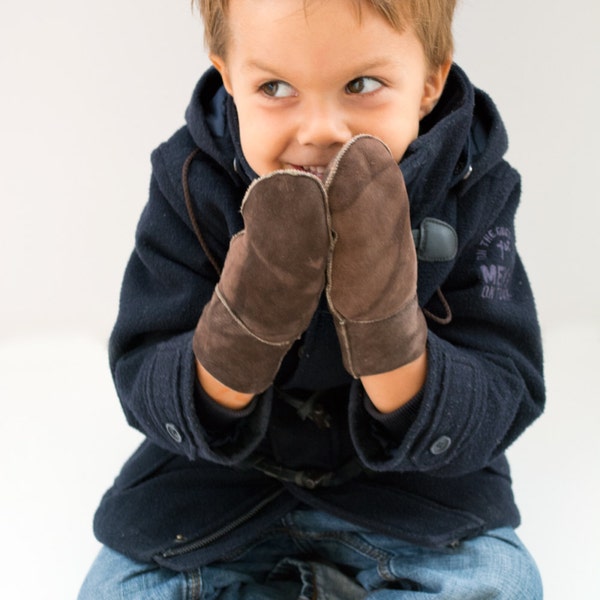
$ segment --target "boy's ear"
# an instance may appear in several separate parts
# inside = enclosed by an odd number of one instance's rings
[[[225,60],[221,57],[214,54],[210,54],[209,58],[214,67],[218,70],[222,78],[224,86],[228,93],[233,96],[231,82]]]
[[[443,92],[444,88],[452,63],[452,59],[450,58],[437,67],[432,69],[426,79],[420,109],[420,120],[431,112],[436,105]]]

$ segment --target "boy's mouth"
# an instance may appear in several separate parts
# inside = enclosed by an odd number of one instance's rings
[[[326,166],[308,165],[289,165],[293,169],[298,170],[310,173],[315,176],[322,180],[325,175],[327,167]]]

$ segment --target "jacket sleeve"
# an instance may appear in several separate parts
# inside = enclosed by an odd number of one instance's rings
[[[215,436],[209,424],[220,420],[202,408],[208,402],[198,388],[192,346],[193,332],[203,307],[211,297],[218,275],[199,245],[186,211],[180,181],[168,175],[176,170],[164,164],[171,159],[159,150],[154,153],[149,199],[138,224],[135,247],[127,266],[122,286],[118,316],[109,344],[110,365],[118,395],[129,424],[138,429],[157,445],[192,459],[201,458],[224,464],[234,464],[249,454],[261,440],[266,430],[271,404],[268,394],[236,416],[227,415],[226,425],[219,422],[219,437]],[[228,198],[212,198],[200,204],[200,221],[208,243],[222,262],[231,236],[242,225],[235,188]],[[190,176],[214,182],[218,174],[209,172],[212,166],[200,164]],[[213,194],[211,190],[233,189],[233,185],[222,180],[223,185],[211,185],[206,194]],[[201,180],[193,189],[208,189]]]
[[[479,206],[478,227],[472,221],[462,229],[463,243],[454,266],[441,288],[452,313],[452,321],[445,326],[430,320],[428,339],[428,376],[422,393],[394,418],[376,419],[367,408],[368,401],[361,386],[356,384],[351,400],[350,424],[354,445],[364,465],[374,471],[429,472],[438,476],[457,476],[482,469],[505,450],[542,411],[545,399],[541,339],[532,292],[515,246],[514,219],[520,195],[519,179],[513,171],[496,184],[502,189],[509,182],[507,197],[498,210]],[[479,197],[480,206],[486,199]],[[463,208],[469,205],[465,198]]]

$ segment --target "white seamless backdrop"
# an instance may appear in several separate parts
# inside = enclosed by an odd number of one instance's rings
[[[115,317],[122,272],[132,247],[135,225],[147,197],[150,151],[179,127],[194,84],[208,64],[202,41],[202,25],[187,1],[113,0],[90,4],[67,0],[39,4],[5,0],[0,5],[0,360],[0,445],[3,492],[0,496],[1,598],[56,600],[73,598],[98,547],[91,533],[91,519],[100,496],[141,437],[126,426],[108,373],[105,344]],[[592,0],[565,3],[554,0],[460,0],[455,27],[457,63],[497,102],[510,133],[509,159],[523,174],[523,200],[518,219],[518,245],[534,285],[547,348],[548,412],[511,449],[515,487],[525,521],[520,532],[541,565],[548,600],[593,597],[598,584],[599,488],[597,437],[600,414],[595,374],[600,348],[600,324],[598,268],[598,129],[597,109],[600,5]]]

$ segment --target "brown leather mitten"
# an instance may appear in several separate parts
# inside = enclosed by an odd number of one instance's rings
[[[325,283],[326,262],[330,243],[325,191],[317,177],[300,171],[279,171],[253,181],[241,203],[245,229],[232,238],[221,277],[211,299],[202,312],[194,335],[193,346],[196,358],[211,375],[225,385],[238,392],[257,393],[264,391],[272,382],[286,352],[307,327],[315,311]]]
[[[350,140],[342,149],[331,166],[326,182],[334,246],[328,268],[327,298],[335,322],[345,367],[355,377],[386,372],[410,362],[424,353],[427,334],[427,327],[416,297],[417,261],[411,229],[408,198],[402,174],[386,145],[377,138],[361,135]]]

